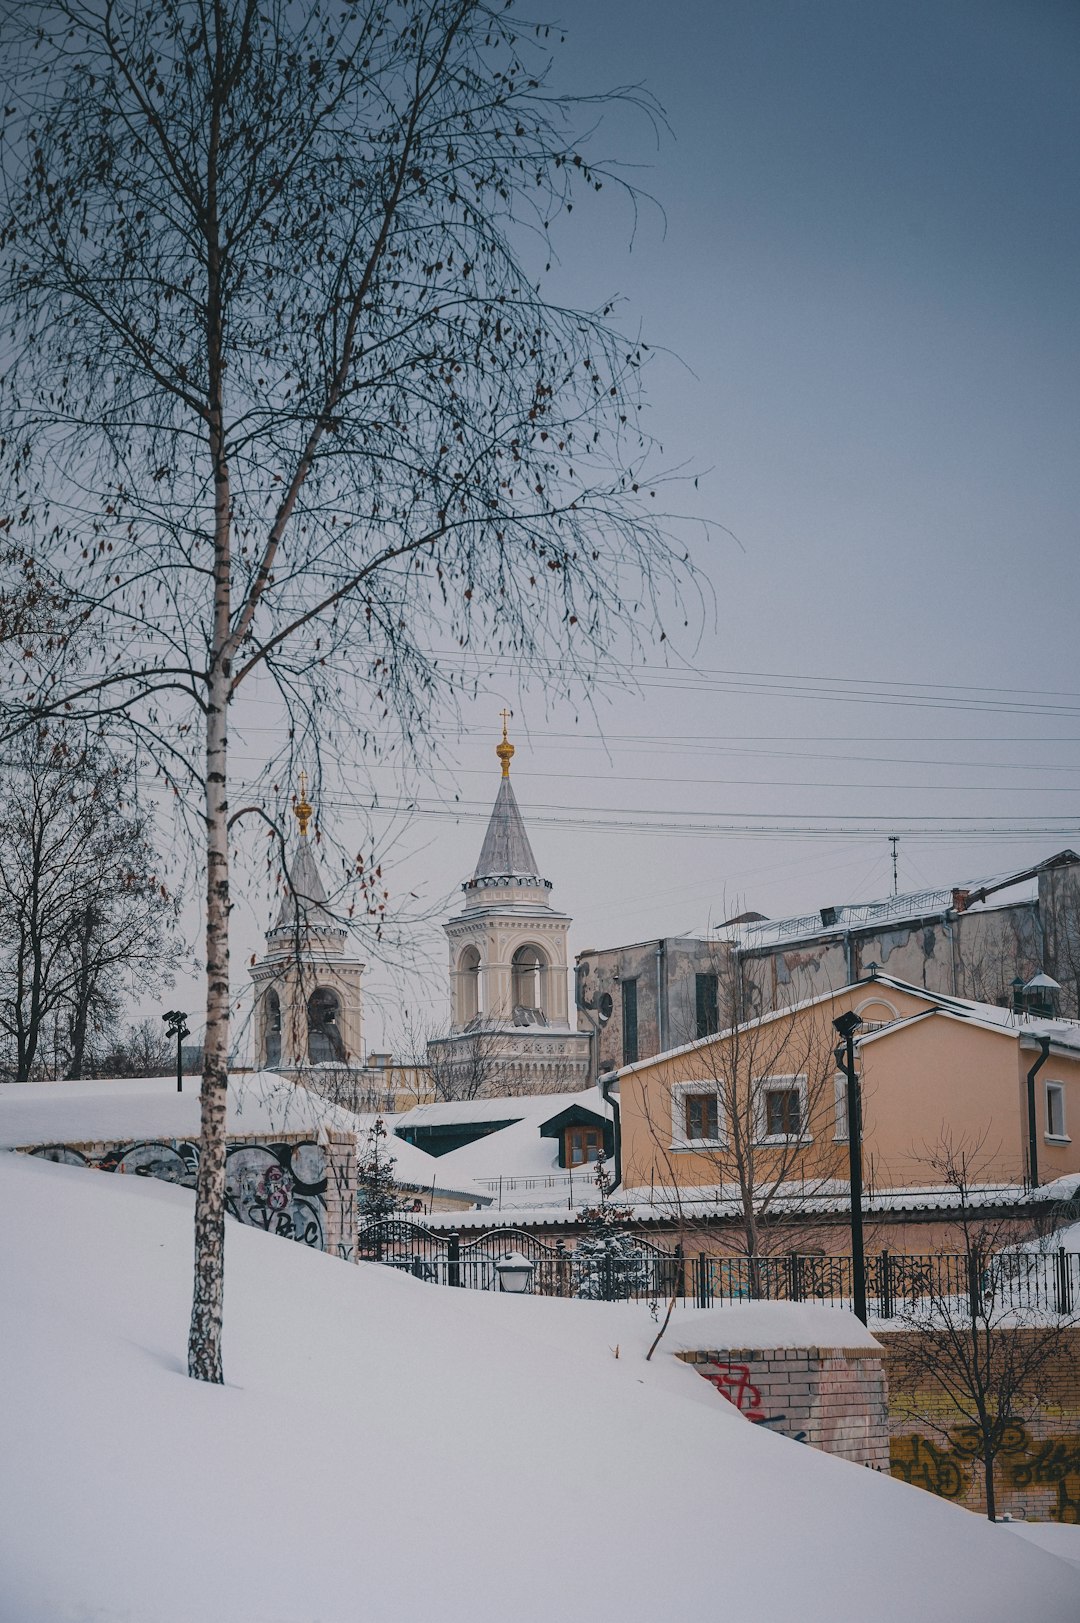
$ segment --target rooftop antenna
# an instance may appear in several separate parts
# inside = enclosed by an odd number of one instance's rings
[[[899,836],[893,835],[888,837],[892,848],[893,896],[898,895],[898,844]]]

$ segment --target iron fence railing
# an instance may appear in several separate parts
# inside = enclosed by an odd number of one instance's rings
[[[546,1240],[529,1231],[506,1226],[469,1241],[454,1233],[435,1232],[405,1219],[392,1219],[364,1226],[359,1232],[358,1256],[401,1268],[426,1281],[468,1289],[499,1289],[498,1263],[512,1251],[525,1257],[532,1266],[530,1288],[534,1294],[565,1297],[583,1294],[586,1272],[602,1296],[642,1300],[678,1300],[682,1305],[704,1307],[754,1300],[808,1302],[851,1307],[854,1298],[851,1257],[787,1253],[755,1257],[690,1251],[677,1244],[671,1251],[636,1236],[623,1236],[623,1255],[591,1260],[588,1271],[573,1242]],[[1043,1249],[1003,1251],[981,1255],[879,1252],[866,1258],[866,1291],[869,1316],[882,1321],[916,1315],[938,1308],[968,1313],[1044,1312],[1060,1316],[1080,1313],[1080,1253]]]

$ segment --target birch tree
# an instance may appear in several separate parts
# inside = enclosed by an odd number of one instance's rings
[[[196,795],[205,886],[206,1025],[189,1373],[222,1381],[225,1105],[229,1042],[230,728],[240,694],[274,701],[284,735],[335,727],[338,751],[372,752],[398,731],[415,741],[458,672],[457,649],[514,654],[525,669],[558,671],[571,688],[624,626],[632,638],[656,635],[678,561],[657,516],[651,452],[637,419],[644,347],[621,336],[610,308],[575,310],[548,293],[553,230],[618,172],[591,159],[574,132],[597,121],[596,103],[561,99],[550,84],[552,37],[484,0],[47,0],[32,9],[6,0],[4,20],[6,193],[1,231],[6,370],[1,401],[7,532],[19,568],[76,614],[84,655],[76,666],[66,645],[18,650],[18,684],[5,704],[7,735],[58,714],[92,729],[126,726],[152,754],[186,808]],[[622,94],[649,115],[647,97]]]

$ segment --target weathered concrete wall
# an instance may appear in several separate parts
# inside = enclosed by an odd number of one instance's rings
[[[235,1219],[351,1261],[355,1256],[357,1143],[353,1134],[325,1133],[319,1142],[301,1134],[230,1136],[226,1148],[226,1207]],[[88,1167],[97,1170],[157,1178],[190,1188],[195,1186],[199,1160],[199,1141],[174,1139],[52,1144],[26,1147],[24,1152],[49,1160]]]
[[[1070,1018],[1080,1017],[1080,864],[1051,869],[1039,874],[1039,919],[1046,959],[1046,967],[1063,988],[1058,1012]]]
[[[947,914],[913,924],[858,930],[784,946],[771,946],[746,955],[741,961],[747,1010],[752,1014],[769,1012],[838,989],[865,975],[872,963],[892,977],[937,993],[1005,1004],[1010,1000],[1013,977],[1030,978],[1041,966],[1039,907],[1034,901],[966,912],[950,909]],[[1074,870],[1056,870],[1063,888]],[[1046,968],[1058,978],[1051,953],[1047,953]],[[1080,972],[1080,934],[1075,965]]]
[[[612,997],[612,1017],[600,1033],[599,1062],[601,1073],[619,1068],[624,1062],[623,983],[636,980],[638,1057],[643,1058],[692,1041],[697,1037],[696,975],[718,974],[721,1010],[725,1002],[723,983],[731,980],[730,949],[726,944],[695,938],[676,937],[581,954],[577,962],[589,965],[584,994],[594,1005],[605,992]],[[578,1030],[590,1029],[589,1019],[578,1013]]]
[[[1010,1427],[995,1472],[997,1512],[1022,1519],[1080,1523],[1080,1329],[1066,1332],[1061,1352],[1047,1368],[1039,1384],[1048,1397]],[[913,1391],[903,1373],[899,1348],[904,1338],[917,1332],[874,1332],[882,1346],[889,1391],[889,1425],[892,1474],[971,1509],[985,1513],[984,1481],[977,1436],[940,1385],[926,1381]],[[1031,1332],[1018,1330],[1000,1333],[1024,1336]]]
[[[888,1402],[885,1376],[880,1353],[863,1348],[804,1348],[700,1351],[679,1354],[750,1420],[795,1440],[877,1470],[889,1470]]]

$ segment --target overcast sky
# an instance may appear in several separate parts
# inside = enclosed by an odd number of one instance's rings
[[[513,708],[514,782],[556,904],[574,915],[573,950],[697,930],[747,906],[775,916],[888,894],[892,881],[887,833],[898,832],[900,889],[945,885],[1020,865],[1080,839],[1080,682],[1077,678],[1078,345],[1080,9],[1070,0],[672,0],[573,0],[556,82],[576,92],[643,82],[665,107],[672,129],[657,145],[644,121],[613,115],[597,138],[663,206],[633,217],[608,188],[562,239],[561,284],[583,303],[621,294],[624,322],[661,349],[650,376],[650,424],[667,461],[704,474],[676,498],[681,509],[718,522],[710,543],[688,531],[717,603],[701,637],[624,688],[600,683],[577,711],[546,708],[543,682],[523,693],[512,671],[466,714],[464,736],[444,736],[446,771],[410,784],[426,814],[398,830],[385,870],[391,897],[434,912],[475,863],[497,781],[498,710]],[[395,1037],[401,980],[371,961],[367,1036],[373,1048]],[[238,912],[238,966],[258,947],[268,897],[253,891]],[[435,921],[414,935],[444,996],[446,947]],[[356,815],[343,800],[322,812],[349,845]],[[391,801],[401,796],[391,770],[375,774]]]

